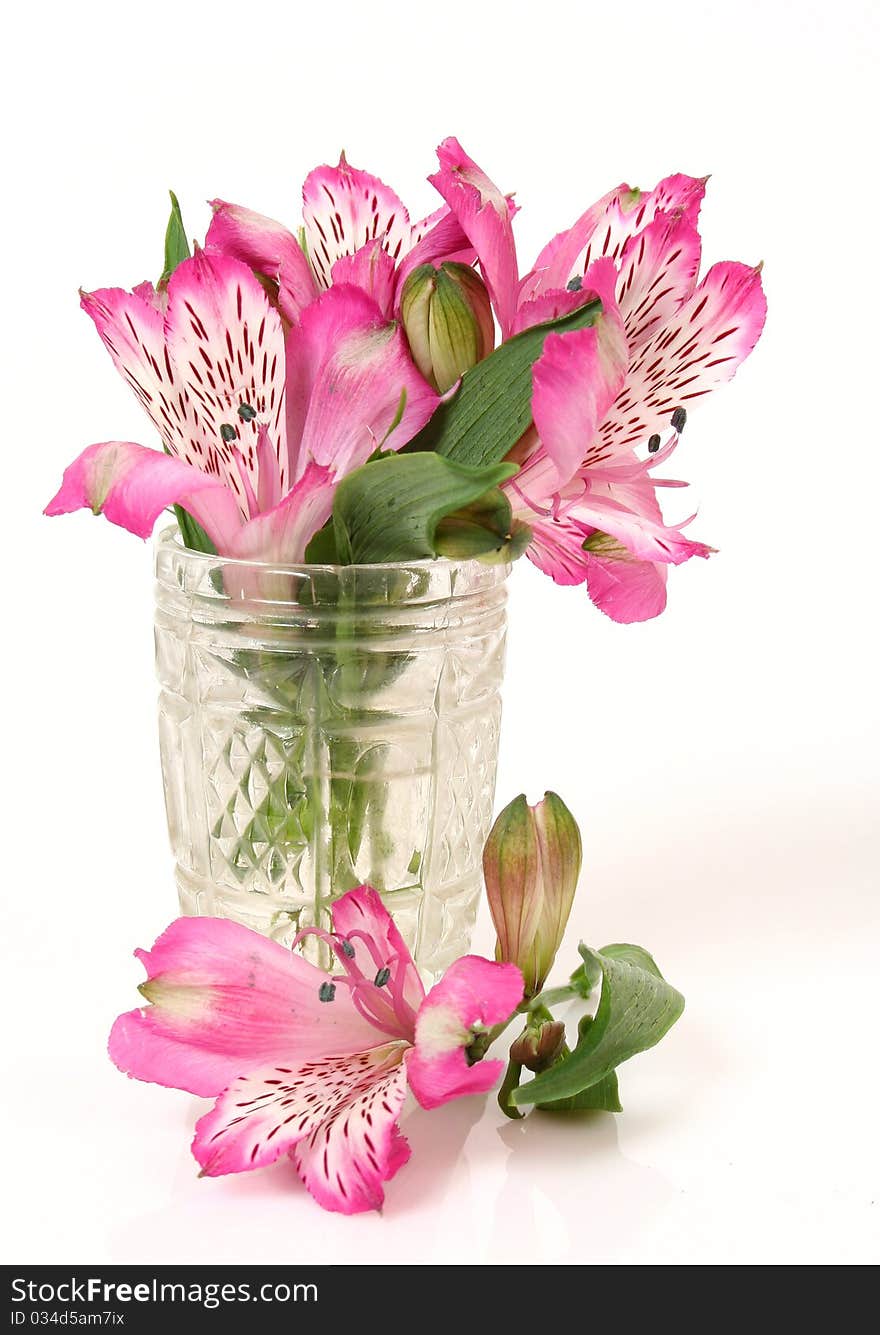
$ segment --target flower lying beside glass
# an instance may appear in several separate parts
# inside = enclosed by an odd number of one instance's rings
[[[149,951],[137,951],[149,978],[139,987],[148,1005],[120,1016],[110,1033],[110,1056],[129,1075],[217,1100],[197,1124],[192,1150],[204,1177],[256,1169],[288,1156],[313,1197],[325,1208],[347,1214],[382,1208],[385,1184],[409,1160],[410,1148],[398,1125],[409,1089],[423,1109],[434,1109],[462,1095],[484,1093],[500,1082],[499,1104],[507,1116],[520,1117],[526,1109],[563,1113],[584,1110],[619,1111],[617,1067],[658,1042],[682,1013],[684,999],[662,976],[651,956],[637,945],[609,945],[598,951],[579,945],[580,962],[565,985],[544,989],[569,918],[582,862],[578,825],[560,799],[550,792],[533,808],[520,796],[498,818],[485,850],[486,885],[497,935],[496,960],[463,955],[427,993],[409,952],[376,890],[362,885],[334,901],[331,932],[311,927],[303,935],[320,935],[330,961],[327,970],[238,923],[212,918],[182,918],[172,923]],[[571,1044],[552,1006],[579,1001],[581,1012]],[[512,1023],[521,1027],[504,1062],[486,1054]]]

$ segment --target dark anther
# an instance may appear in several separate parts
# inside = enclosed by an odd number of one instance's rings
[[[234,426],[224,422],[220,427],[220,433],[223,440],[228,443],[233,442],[236,438],[236,430]]]
[[[238,407],[237,411],[239,416],[243,421],[248,422],[252,421],[256,415],[256,411],[251,405],[244,403]]]
[[[355,949],[351,942],[346,939],[341,939],[339,943],[342,951],[349,958],[354,958],[355,954]]]
[[[678,407],[674,411],[671,418],[671,424],[677,433],[681,433],[686,425],[687,417],[686,409],[682,407]]]
[[[374,982],[377,987],[382,987],[389,981],[391,974],[389,967],[383,967],[376,974]]]
[[[336,987],[333,982],[327,981],[320,985],[318,994],[320,1002],[331,1002],[335,999]]]
[[[567,291],[577,292],[582,289],[582,278],[579,276],[575,276],[570,279],[566,285]]]
[[[660,435],[655,433],[650,436],[648,443],[648,448],[649,452],[654,453],[658,451],[660,447],[661,439]]]

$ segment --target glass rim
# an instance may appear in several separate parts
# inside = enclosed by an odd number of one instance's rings
[[[230,557],[217,553],[199,552],[184,545],[178,523],[174,520],[156,533],[153,540],[156,551],[170,549],[188,560],[214,566],[218,565],[292,574],[322,572],[338,576],[345,572],[385,572],[411,569],[428,571],[453,570],[478,567],[487,572],[496,571],[506,577],[512,567],[510,562],[493,563],[481,562],[474,558],[453,559],[445,557],[413,558],[402,561],[346,564],[316,563],[304,561],[289,563],[264,561],[245,558]]]

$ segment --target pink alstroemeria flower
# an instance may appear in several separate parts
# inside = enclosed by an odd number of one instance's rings
[[[439,147],[440,171],[431,179],[459,220],[477,254],[504,338],[578,307],[592,295],[600,295],[604,310],[597,329],[549,336],[533,374],[534,431],[515,450],[522,471],[506,485],[517,516],[533,527],[529,558],[561,584],[585,583],[592,600],[615,621],[628,622],[653,618],[666,607],[666,567],[712,550],[664,523],[656,495],[657,487],[687,484],[653,478],[650,471],[673,452],[689,404],[731,378],[758,340],[767,312],[758,267],[727,262],[714,265],[698,284],[701,244],[696,225],[706,179],[672,175],[647,194],[619,185],[543,248],[532,270],[521,280],[507,199],[453,138]]]
[[[373,298],[387,318],[397,311],[401,289],[410,271],[422,264],[455,260],[471,263],[473,252],[455,214],[445,206],[415,224],[398,195],[374,175],[351,166],[343,153],[337,166],[318,166],[307,176],[302,189],[303,210],[302,245],[284,225],[248,209],[217,199],[211,202],[214,215],[205,244],[240,259],[277,288],[278,306],[287,320],[296,322],[317,293],[339,283],[357,285]]]
[[[110,1033],[109,1052],[116,1065],[133,1077],[217,1099],[213,1109],[198,1122],[192,1148],[204,1177],[256,1169],[289,1154],[309,1191],[324,1208],[349,1214],[382,1207],[383,1187],[408,1160],[410,1149],[397,1124],[408,1085],[423,1108],[434,1108],[457,1096],[488,1091],[501,1076],[503,1061],[476,1059],[471,1045],[513,1014],[523,997],[523,979],[518,967],[469,956],[458,959],[427,995],[409,952],[377,892],[363,885],[341,897],[333,906],[333,934],[309,928],[329,945],[342,970],[332,977],[297,954],[233,921],[186,917],[173,922],[149,952],[137,951],[149,978],[140,988],[150,1006],[120,1016]]]
[[[161,510],[178,502],[203,526],[221,555],[253,560],[294,562],[302,559],[308,540],[330,515],[336,479],[366,461],[377,446],[398,449],[428,421],[438,399],[415,367],[403,334],[360,287],[341,283],[301,310],[298,322],[287,328],[252,270],[239,260],[205,248],[175,268],[163,293],[144,283],[130,293],[117,288],[82,294],[82,301],[120,373],[131,386],[159,434],[167,454],[125,440],[90,445],[65,472],[62,486],[45,511],[53,516],[86,506],[144,538],[149,535]]]

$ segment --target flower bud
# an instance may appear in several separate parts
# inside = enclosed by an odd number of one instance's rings
[[[444,393],[469,369],[491,352],[494,344],[494,326],[488,293],[478,274],[471,267],[447,261],[438,268],[426,263],[414,269],[405,282],[401,297],[401,317],[414,359],[423,375],[440,393]]]
[[[550,1020],[542,1023],[538,1029],[527,1027],[511,1046],[509,1052],[510,1060],[531,1071],[539,1073],[549,1068],[556,1060],[565,1045],[565,1027],[562,1021]]]
[[[484,851],[483,866],[490,909],[497,934],[496,959],[517,964],[524,977],[526,998],[539,992],[551,968],[567,924],[581,867],[581,841],[577,823],[559,796],[549,791],[541,802],[530,808],[524,794],[513,800],[495,822]]]

